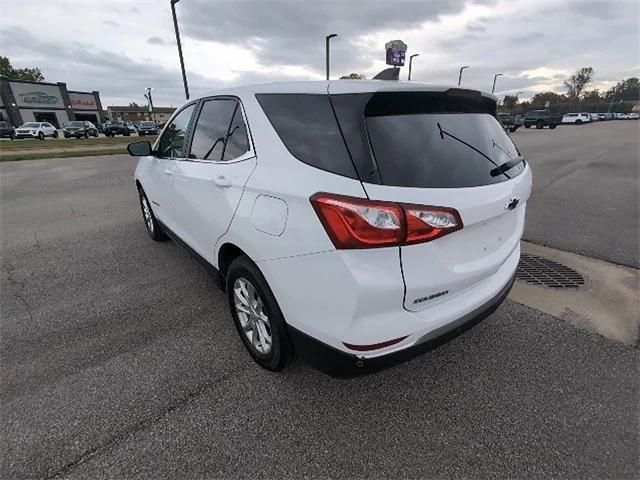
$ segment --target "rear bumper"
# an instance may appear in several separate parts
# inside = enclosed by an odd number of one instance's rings
[[[361,357],[339,350],[316,339],[290,326],[289,331],[295,346],[297,355],[306,363],[334,377],[351,377],[370,373],[384,369],[412,359],[449,341],[476,325],[493,313],[505,299],[512,288],[515,278],[515,272],[499,292],[474,310],[428,334],[411,346],[388,354],[374,357]]]

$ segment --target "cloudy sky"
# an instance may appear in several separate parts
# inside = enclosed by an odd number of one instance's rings
[[[332,40],[332,76],[361,72],[369,78],[384,68],[384,42],[401,38],[409,47],[407,54],[421,53],[414,63],[412,79],[437,84],[456,84],[459,66],[470,65],[463,75],[463,85],[490,91],[494,73],[503,72],[497,83],[497,96],[524,90],[523,98],[544,90],[563,91],[562,81],[580,66],[592,66],[595,70],[594,87],[605,89],[624,77],[640,76],[640,3],[636,0],[385,0],[250,0],[181,0],[177,7],[190,89],[194,94],[229,85],[285,80],[324,79],[324,35],[335,32],[340,36]],[[103,105],[143,102],[144,87],[153,86],[156,105],[177,105],[184,99],[169,0],[66,0],[0,0],[0,55],[8,56],[15,67],[39,66],[48,81],[65,81],[71,90],[100,90]],[[400,75],[406,78],[406,66]]]

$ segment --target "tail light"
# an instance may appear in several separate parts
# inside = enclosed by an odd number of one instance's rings
[[[310,198],[311,203],[336,249],[373,248],[427,242],[462,228],[463,226],[460,216],[456,210],[451,208],[404,204],[369,200],[334,194],[318,193]]]

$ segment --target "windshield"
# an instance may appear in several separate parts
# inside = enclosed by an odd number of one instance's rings
[[[150,127],[154,127],[155,125],[155,123],[153,122],[141,122],[140,124],[141,126]]]
[[[80,121],[73,121],[69,123],[69,127],[83,127],[84,125],[84,123]]]
[[[39,124],[37,123],[32,122],[28,122],[28,123],[23,124],[21,128],[39,128]]]

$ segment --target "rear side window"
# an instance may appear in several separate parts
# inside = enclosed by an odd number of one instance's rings
[[[316,94],[256,94],[257,99],[277,134],[291,154],[301,161],[317,168],[351,178],[358,178],[343,139],[330,103],[328,95]]]

